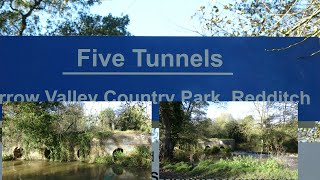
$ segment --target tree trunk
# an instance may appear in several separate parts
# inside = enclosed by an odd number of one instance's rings
[[[168,103],[162,103],[160,109],[161,111],[162,121],[164,129],[164,143],[163,150],[164,154],[164,159],[172,160],[173,158],[173,151],[174,149],[172,141],[171,132],[171,127],[170,120],[168,114]]]

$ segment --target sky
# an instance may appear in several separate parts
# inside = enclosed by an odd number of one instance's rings
[[[253,103],[251,102],[241,102],[237,101],[239,102],[230,102],[226,103],[223,107],[219,105],[216,103],[208,103],[210,104],[207,110],[207,117],[214,119],[218,117],[222,114],[227,113],[231,114],[235,119],[242,119],[248,115],[252,115],[257,118],[257,113],[255,112]],[[91,115],[96,116],[103,110],[107,108],[111,108],[116,111],[117,110],[118,110],[123,102],[84,102],[84,109],[86,117]],[[151,102],[144,102],[146,103],[147,113],[150,118],[151,118],[152,114],[152,107]]]
[[[103,0],[102,4],[94,6],[91,10],[92,13],[105,16],[111,13],[114,16],[118,16],[129,15],[130,23],[127,30],[134,36],[198,36],[200,35],[193,30],[199,30],[199,27],[196,27],[196,21],[191,18],[201,6],[206,5],[213,0]],[[253,112],[253,106],[252,102],[231,102],[224,108],[220,108],[213,104],[208,107],[207,116],[213,119],[224,113],[231,113],[234,118],[239,119]],[[87,102],[85,106],[87,115],[91,113],[96,114],[103,109],[110,107],[116,109],[120,107],[120,102],[113,102],[95,103]],[[150,109],[148,113],[152,113]],[[150,108],[151,110],[151,103]]]
[[[129,15],[130,23],[127,30],[134,36],[199,36],[199,34],[193,31],[200,30],[197,26],[196,21],[191,18],[199,8],[201,6],[206,5],[210,2],[215,0],[120,0],[103,0],[102,4],[93,7],[90,12],[104,16],[105,16],[111,13],[114,16],[118,16]],[[223,113],[229,113],[236,119],[241,119],[248,115],[258,116],[254,110],[254,106],[252,102],[230,102],[222,108],[213,103],[208,107],[207,116],[212,119],[213,119],[219,116]],[[101,107],[96,107],[99,111],[102,109],[110,106],[117,107],[119,103],[111,104],[106,103],[102,105],[96,105]],[[88,108],[93,108],[92,105],[88,105]]]
[[[87,102],[82,102],[84,103],[84,107],[85,115],[87,116],[91,116],[91,115],[95,116],[99,115],[100,112],[105,109],[110,108],[116,111],[117,109],[118,111],[120,107],[123,102],[115,101],[108,102],[104,102],[100,101],[101,102],[97,102],[91,101],[93,102],[85,101]],[[147,114],[151,119],[152,113],[152,109],[151,102],[145,102]],[[135,103],[134,101],[133,103]]]
[[[235,119],[242,119],[247,116],[250,115],[252,115],[255,119],[258,116],[254,106],[253,102],[247,102],[235,101],[233,102],[231,101],[222,106],[216,103],[210,103],[210,104],[207,111],[207,117],[214,119],[218,117],[222,114],[227,113],[231,114]]]
[[[101,15],[107,15],[110,13],[114,16],[120,16],[128,14],[129,15],[130,23],[128,27],[128,31],[135,36],[200,36],[192,30],[200,30],[196,27],[196,23],[192,21],[191,17],[197,10],[202,5],[207,5],[209,0],[103,0],[101,5],[94,6],[91,10],[91,12]]]

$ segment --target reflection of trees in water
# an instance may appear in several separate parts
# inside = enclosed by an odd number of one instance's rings
[[[46,174],[44,179],[67,179],[64,177],[71,175],[73,179],[79,179],[77,180],[86,179],[97,179],[102,180],[106,178],[113,179],[135,179],[135,177],[139,177],[139,179],[151,179],[150,174],[150,169],[132,168],[124,168],[120,166],[108,166],[101,164],[88,164],[79,162],[61,163],[57,162],[41,161],[6,161],[3,165],[5,170],[3,175],[4,179],[42,179],[44,178],[43,174]],[[8,169],[14,169],[14,171],[8,171]]]
[[[124,173],[124,168],[120,166],[114,166],[113,165],[112,170],[115,174],[120,175]]]

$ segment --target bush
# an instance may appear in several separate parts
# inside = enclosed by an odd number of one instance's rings
[[[202,155],[206,155],[205,154],[203,150],[198,150],[194,153],[193,158],[194,162],[199,162],[197,161],[203,160],[201,159],[205,157]]]
[[[113,157],[111,156],[103,156],[105,157],[100,157],[96,158],[95,162],[100,164],[104,164],[111,165],[115,162],[113,162]]]
[[[284,144],[281,144],[285,147],[286,151],[286,152],[293,153],[298,153],[298,143],[296,139],[290,139],[288,140],[282,143]]]
[[[2,157],[2,161],[9,161],[14,160],[14,159],[13,155],[5,155],[3,156]]]
[[[151,157],[151,152],[149,148],[145,146],[138,146],[137,148],[136,146],[136,151],[132,154],[128,156],[120,152],[115,153],[114,156],[110,156],[98,157],[95,162],[98,163],[110,165],[115,165],[121,167],[140,167],[147,168],[151,167],[152,160]]]
[[[132,158],[128,160],[132,166],[135,166],[149,168],[151,167],[152,160],[151,151],[149,147],[145,146],[137,146],[136,149],[135,153],[134,153],[129,157]]]
[[[227,147],[223,148],[220,150],[223,154],[227,155],[231,155],[229,154],[233,151],[232,150],[230,147]]]
[[[190,156],[192,153],[188,151],[179,150],[175,150],[174,153],[174,160],[178,162],[184,161],[185,162],[189,162],[190,160]]]
[[[219,153],[220,152],[220,148],[216,146],[212,146],[214,147],[209,148],[211,147],[205,149],[204,152],[206,155],[214,155]]]

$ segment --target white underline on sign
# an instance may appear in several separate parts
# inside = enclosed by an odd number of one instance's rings
[[[232,76],[233,74],[233,72],[62,72],[62,75],[84,76],[95,75],[130,75],[149,76],[153,76],[157,75],[161,76],[162,75],[164,76],[169,75],[178,76],[182,75],[187,76]]]

